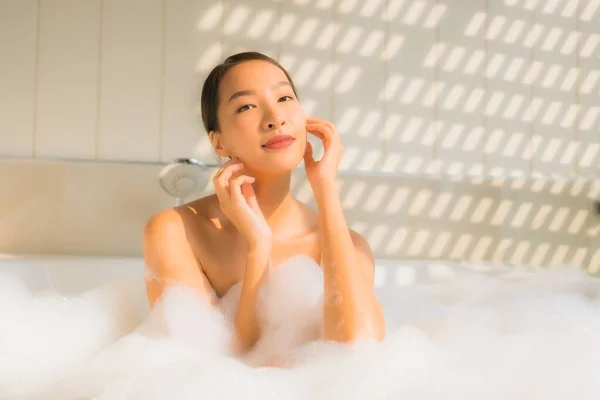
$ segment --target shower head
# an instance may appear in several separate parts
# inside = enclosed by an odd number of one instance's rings
[[[209,178],[206,166],[196,159],[184,158],[180,158],[162,168],[159,174],[159,182],[162,188],[170,195],[176,198],[176,204],[179,205],[187,197],[202,190],[207,186]]]

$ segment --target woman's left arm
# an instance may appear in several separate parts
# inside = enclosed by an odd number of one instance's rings
[[[370,246],[362,236],[348,228],[340,202],[336,181],[336,174],[343,149],[334,126],[327,121],[311,118],[307,120],[307,131],[319,137],[323,143],[325,152],[321,160],[315,161],[312,155],[312,147],[308,142],[305,157],[305,164],[308,178],[314,193],[320,220],[325,299],[324,304],[325,339],[342,342],[348,342],[361,338],[383,340],[386,332],[385,319],[379,302],[374,292],[374,259]]]

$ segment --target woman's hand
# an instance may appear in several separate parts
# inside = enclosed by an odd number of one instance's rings
[[[258,205],[252,185],[254,178],[238,172],[243,170],[244,166],[242,162],[238,160],[231,160],[222,166],[213,179],[214,186],[222,212],[226,215],[246,240],[249,247],[249,251],[254,251],[260,246],[266,246],[266,250],[270,250],[271,242],[271,230]]]
[[[330,187],[335,184],[337,171],[343,152],[343,148],[337,131],[333,124],[327,121],[316,118],[308,118],[306,126],[307,132],[316,136],[322,141],[324,148],[324,154],[320,161],[314,160],[312,145],[307,141],[306,151],[304,157],[306,173],[310,184],[315,194],[319,193],[326,187]]]

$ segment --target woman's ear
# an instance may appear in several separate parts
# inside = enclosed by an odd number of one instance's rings
[[[228,152],[224,149],[223,144],[223,139],[221,134],[215,131],[210,131],[209,134],[209,138],[214,149],[216,153],[219,157],[229,157]]]

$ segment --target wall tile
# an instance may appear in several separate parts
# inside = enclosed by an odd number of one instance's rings
[[[21,253],[128,256],[141,254],[141,233],[148,219],[157,212],[175,203],[158,185],[159,166],[130,164],[81,162],[63,163],[27,161],[5,161],[0,164],[0,176],[12,191],[0,195],[1,220],[0,239],[0,252]]]
[[[531,85],[532,91],[531,114],[533,124],[532,139],[532,174],[537,175],[563,177],[574,177],[576,172],[578,146],[576,140],[577,112],[577,84],[578,80],[577,59],[577,40],[572,38],[577,34],[576,14],[579,0],[567,0],[560,2],[538,2],[532,7],[534,11],[533,24],[530,28],[526,44],[532,48],[532,64],[524,82]]]
[[[174,199],[170,198],[161,188],[158,181],[159,166],[145,165],[131,165],[112,163],[107,165],[96,164],[73,165],[66,169],[64,175],[64,198],[66,211],[60,222],[63,230],[63,244],[70,254],[73,248],[76,254],[85,254],[101,252],[122,255],[131,255],[142,254],[142,231],[149,218],[160,210],[174,205]]]
[[[580,35],[577,49],[580,74],[577,87],[577,94],[580,106],[578,115],[577,132],[579,144],[579,150],[577,158],[577,171],[579,176],[600,179],[600,49],[600,0],[580,1],[578,26]]]
[[[435,157],[439,163],[438,167],[443,174],[458,175],[456,174],[481,175],[484,169],[484,147],[487,137],[484,126],[486,45],[484,33],[486,22],[486,0],[462,0],[459,8],[453,1],[440,1],[436,6],[440,15],[440,22],[437,28],[437,36],[438,56],[435,63],[436,73],[436,128]]]
[[[594,213],[592,197],[597,188],[595,182],[582,180],[556,180],[549,177],[545,179],[508,181],[503,187],[503,206],[502,239],[504,243],[500,257],[514,263],[542,266],[570,265],[583,266],[591,270],[598,267],[593,258],[599,247],[593,233],[600,225],[600,217]]]
[[[100,19],[101,1],[53,0],[40,2],[39,19],[39,43],[36,108],[35,155],[41,157],[61,157],[89,159],[94,157],[95,139],[97,131],[98,103],[99,50],[101,24]]]
[[[281,6],[277,0],[256,0],[251,3],[244,0],[227,0],[224,4],[224,19],[221,27],[222,36],[223,56],[226,57],[234,53],[251,50],[258,51],[275,58],[279,56],[278,23]]]
[[[336,3],[334,17],[334,31],[333,50],[336,70],[333,81],[333,120],[341,136],[345,151],[339,169],[368,171],[381,170],[383,163],[383,143],[385,120],[385,101],[383,94],[387,72],[386,52],[399,51],[386,48],[388,43],[392,46],[401,46],[396,36],[394,44],[387,38],[385,0],[374,0],[369,2],[360,2],[344,1]]]
[[[334,22],[334,0],[323,0],[315,2],[284,1],[280,3],[280,11],[281,15],[277,35],[279,42],[278,58],[283,67],[287,69],[294,81],[301,103],[307,114],[333,122],[333,83],[337,68],[334,62],[334,52],[333,47],[337,40],[336,29]],[[323,151],[321,141],[309,134],[309,140],[313,145],[316,157],[320,157]]]
[[[165,57],[165,80],[163,100],[161,160],[168,161],[182,157],[195,157],[206,163],[215,163],[216,159],[202,123],[200,109],[201,91],[204,80],[212,68],[222,59],[221,32],[223,13],[223,0],[215,0],[198,2],[194,0],[171,0],[166,3]]]
[[[162,0],[103,0],[102,29],[100,102],[100,126],[98,139],[97,157],[101,159],[158,161],[160,157],[161,137],[161,114],[164,79],[163,75],[164,69],[163,4]]]
[[[35,102],[35,77],[36,61],[38,2],[34,0],[7,0],[0,2],[0,57],[2,61],[0,65],[0,97],[0,154],[15,156],[31,156],[33,149],[33,141]]]
[[[383,95],[386,102],[386,116],[384,142],[385,152],[383,171],[390,172],[413,173],[419,174],[435,172],[436,168],[434,161],[434,147],[436,142],[435,115],[435,68],[440,49],[436,44],[436,29],[443,15],[435,0],[390,0],[387,4],[386,14],[388,34],[388,71]],[[397,50],[390,50],[399,46]]]
[[[529,45],[529,32],[534,16],[533,10],[523,7],[524,2],[489,1],[486,23],[477,30],[478,34],[484,35],[487,43],[485,74],[486,86],[485,106],[482,110],[485,116],[486,140],[484,148],[485,174],[496,176],[522,176],[529,175],[531,170],[531,141],[532,125],[529,105],[531,101],[531,85],[524,84],[528,72],[532,66],[532,51]],[[471,30],[475,33],[474,25]]]
[[[64,180],[64,165],[58,164],[51,166],[33,161],[20,161],[8,162],[0,162],[0,176],[4,185],[11,190],[2,191],[0,198],[0,218],[2,222],[0,226],[0,252],[16,253],[23,252],[31,252],[50,253],[62,250],[62,221],[65,217]]]

